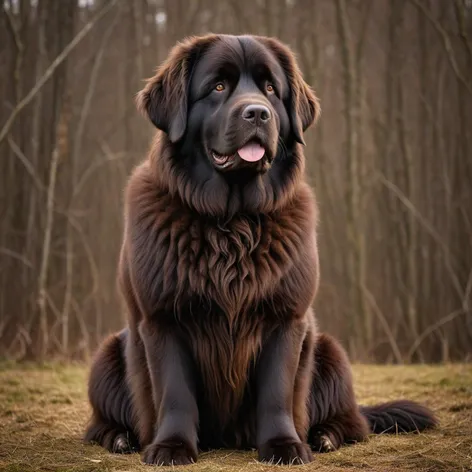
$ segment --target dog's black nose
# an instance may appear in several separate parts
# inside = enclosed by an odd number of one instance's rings
[[[259,125],[267,123],[271,118],[271,113],[267,106],[261,105],[249,105],[243,110],[242,117],[243,119],[255,125]]]

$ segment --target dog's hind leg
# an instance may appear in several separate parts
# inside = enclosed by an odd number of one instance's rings
[[[336,450],[343,444],[363,441],[369,433],[369,427],[366,418],[362,415],[356,402],[353,386],[350,364],[345,352],[336,340],[322,333],[317,339],[315,351],[315,371],[311,394],[311,421],[308,441],[314,452],[328,452]]]
[[[112,335],[103,342],[94,360],[90,375],[88,389],[89,400],[92,406],[93,413],[85,434],[85,442],[98,444],[110,451],[116,453],[130,453],[140,449],[134,425],[131,398],[126,381],[124,350],[128,331],[124,330],[118,334]]]

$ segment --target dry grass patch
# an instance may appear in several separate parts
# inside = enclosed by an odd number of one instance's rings
[[[89,413],[86,397],[86,384],[87,368],[80,365],[67,366],[56,364],[42,365],[0,363],[0,471],[17,472],[49,471],[54,472],[142,472],[158,469],[140,464],[139,455],[124,456],[112,455],[98,447],[82,445],[81,438]],[[367,442],[350,447],[345,447],[336,452],[317,456],[312,464],[296,467],[296,471],[431,471],[472,471],[472,365],[421,366],[376,366],[354,365],[356,391],[360,402],[368,404],[403,397],[424,402],[436,411],[441,421],[440,429],[419,435],[373,436]],[[187,467],[174,467],[173,471],[186,470],[196,472],[233,472],[240,471],[255,472],[282,471],[284,467],[263,465],[256,461],[256,454],[233,451],[218,451],[201,455],[197,464]],[[164,471],[173,468],[159,468]]]

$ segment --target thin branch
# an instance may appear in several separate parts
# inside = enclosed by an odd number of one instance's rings
[[[472,94],[472,89],[470,85],[462,74],[459,68],[457,61],[455,57],[454,50],[449,37],[446,31],[432,14],[430,10],[419,0],[410,0],[428,19],[433,26],[441,37],[447,56],[452,68],[458,79],[464,86],[469,93]]]
[[[465,6],[464,1],[460,0],[455,0],[455,4],[456,14],[459,25],[460,36],[465,48],[468,53],[469,59],[472,63],[472,45],[468,37],[466,30],[466,20],[465,15],[466,17]]]
[[[47,321],[46,298],[47,295],[46,290],[47,277],[49,266],[49,260],[54,219],[54,197],[56,186],[57,171],[59,162],[59,152],[57,148],[53,151],[50,165],[49,182],[47,198],[46,217],[46,225],[44,235],[40,270],[38,280],[38,304],[40,312],[40,323],[42,338],[42,359],[46,354],[49,341],[49,334]]]
[[[426,328],[421,334],[415,341],[411,347],[407,355],[408,362],[409,361],[425,338],[426,338],[431,334],[442,326],[452,321],[458,317],[462,315],[466,315],[472,312],[469,310],[464,310],[460,309],[462,310],[457,310],[442,318],[436,322]]]
[[[7,321],[4,319],[0,321],[0,341],[2,338],[7,325]]]
[[[454,271],[451,265],[451,261],[452,255],[447,245],[446,245],[437,231],[431,224],[419,211],[413,204],[396,185],[387,179],[380,173],[378,173],[379,178],[384,185],[395,194],[395,195],[404,206],[409,210],[433,238],[443,250],[445,257],[445,262],[457,293],[462,301],[464,298],[464,292],[462,288],[457,275]]]
[[[15,103],[20,100],[21,92],[21,71],[24,58],[24,44],[21,37],[20,32],[22,27],[21,20],[21,13],[20,15],[19,26],[17,23],[12,13],[11,9],[4,9],[7,17],[7,23],[11,31],[12,36],[13,36],[16,48],[16,54],[13,75],[15,91]]]
[[[33,265],[26,257],[21,254],[4,247],[0,247],[0,253],[8,256],[21,262],[27,267],[32,269]]]
[[[17,25],[15,24],[15,20],[11,11],[9,8],[4,8],[4,11],[8,20],[7,24],[10,30],[14,40],[16,48],[18,52],[22,51],[24,47],[19,33]]]
[[[92,288],[89,294],[84,298],[84,302],[89,298],[91,298],[98,292],[100,283],[99,282],[99,272],[94,256],[92,249],[87,242],[87,238],[83,229],[77,220],[69,213],[60,212],[67,217],[72,228],[74,228],[79,236],[82,243],[85,254],[88,261],[91,274],[92,284]],[[98,306],[96,306],[97,314],[98,312]],[[94,303],[97,303],[96,299]]]
[[[121,153],[116,155],[106,155],[105,159],[97,160],[91,163],[89,167],[84,171],[76,185],[74,187],[72,194],[73,198],[77,196],[80,192],[88,179],[93,173],[96,169],[110,162],[129,159],[132,158],[124,153]]]
[[[6,138],[18,114],[33,100],[36,95],[52,76],[55,71],[74,49],[91,30],[98,21],[116,4],[118,0],[110,0],[82,29],[56,58],[36,84],[30,91],[17,105],[5,123],[0,133],[0,143]]]
[[[378,318],[386,335],[392,350],[392,352],[398,364],[403,364],[403,361],[400,350],[388,322],[385,317],[378,305],[373,295],[370,291],[366,286],[362,284],[362,289],[366,297],[370,304],[373,311]]]
[[[38,176],[36,171],[34,167],[19,147],[9,135],[8,142],[14,154],[20,161],[23,165],[39,190],[44,191],[47,189],[43,184]]]
[[[361,25],[359,37],[357,44],[356,51],[356,62],[360,65],[362,60],[362,56],[367,35],[369,19],[370,19],[373,4],[373,0],[368,0],[367,2],[363,3],[364,9],[361,21]]]
[[[84,100],[74,141],[74,146],[71,160],[75,164],[80,156],[82,145],[82,140],[86,122],[89,114],[90,107],[95,90],[99,71],[102,64],[105,48],[108,43],[109,38],[115,27],[119,18],[119,10],[118,8],[114,19],[102,38],[101,43],[95,58],[90,76],[88,88]]]
[[[90,336],[82,311],[81,311],[77,302],[73,297],[71,303],[75,313],[76,313],[76,317],[79,324],[85,346],[85,352],[86,358],[88,358],[90,349]]]

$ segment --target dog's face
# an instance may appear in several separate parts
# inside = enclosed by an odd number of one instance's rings
[[[300,162],[290,162],[303,158],[302,154],[295,156],[294,150],[298,143],[303,143],[303,133],[316,119],[319,113],[318,100],[302,78],[300,71],[290,50],[272,38],[250,36],[209,35],[189,39],[175,46],[168,58],[138,96],[139,107],[145,111],[156,127],[166,133],[181,164],[185,161],[185,169],[195,180],[219,182],[223,180],[233,187],[236,182],[247,188],[252,180],[256,180],[265,174],[273,173],[283,188],[284,173],[290,173],[290,165],[300,168]],[[268,185],[275,178],[263,180]]]
[[[251,37],[227,37],[210,46],[195,66],[190,82],[189,93],[187,136],[192,142],[201,141],[206,155],[217,171],[224,172],[233,172],[244,168],[256,172],[266,172],[277,155],[279,139],[285,142],[289,140],[291,127],[288,112],[284,104],[288,100],[290,91],[287,78],[280,64],[266,47]]]

